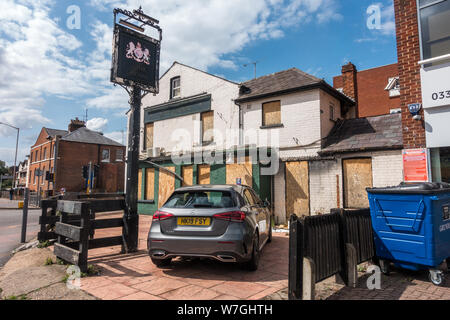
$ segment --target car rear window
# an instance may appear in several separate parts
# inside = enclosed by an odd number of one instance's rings
[[[230,208],[235,206],[235,202],[230,192],[226,191],[180,191],[173,194],[165,204],[164,207],[169,208]]]

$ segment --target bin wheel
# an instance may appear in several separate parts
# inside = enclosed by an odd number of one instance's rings
[[[386,275],[389,275],[390,273],[390,261],[385,260],[381,259],[379,259],[379,265],[382,273]]]
[[[441,286],[444,282],[445,277],[442,271],[438,270],[429,270],[429,279],[433,284],[437,286]]]

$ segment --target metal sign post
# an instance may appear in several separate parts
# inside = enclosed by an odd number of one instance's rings
[[[22,221],[21,242],[21,243],[25,243],[26,242],[26,238],[27,220],[28,216],[29,196],[29,189],[25,187],[24,198],[23,212]]]
[[[158,26],[159,21],[147,15],[140,8],[132,12],[120,9],[114,9],[114,32],[111,77],[111,82],[122,86],[128,93],[130,97],[130,110],[128,132],[127,168],[126,177],[125,213],[123,218],[124,222],[123,235],[124,244],[122,248],[122,252],[133,252],[138,250],[138,229],[139,219],[137,207],[140,133],[140,121],[141,103],[143,96],[149,93],[157,94],[159,90],[159,71],[160,49],[162,37],[162,29]],[[147,27],[155,29],[159,32],[159,40],[152,38],[144,33]],[[121,18],[117,23],[117,18],[120,14]]]

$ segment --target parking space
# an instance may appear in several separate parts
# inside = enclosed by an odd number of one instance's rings
[[[191,260],[178,258],[173,261],[170,266],[162,269],[156,267],[151,261],[146,251],[146,240],[152,217],[146,216],[140,216],[139,252],[121,255],[119,246],[89,250],[89,264],[95,264],[101,271],[101,275],[81,279],[82,289],[101,299],[121,299],[154,300],[163,299],[188,300],[214,299],[235,300],[239,299],[258,300],[288,287],[288,236],[284,233],[275,233],[272,243],[266,245],[262,252],[259,269],[255,272],[246,271],[233,263],[223,263],[216,261],[204,259],[197,259]],[[96,237],[105,237],[120,234],[120,229],[96,230]]]

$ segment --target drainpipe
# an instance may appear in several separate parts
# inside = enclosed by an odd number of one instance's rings
[[[55,144],[54,157],[53,176],[53,192],[55,196],[56,190],[55,186],[56,186],[57,167],[59,155],[59,140],[61,136],[57,135],[55,137]]]

